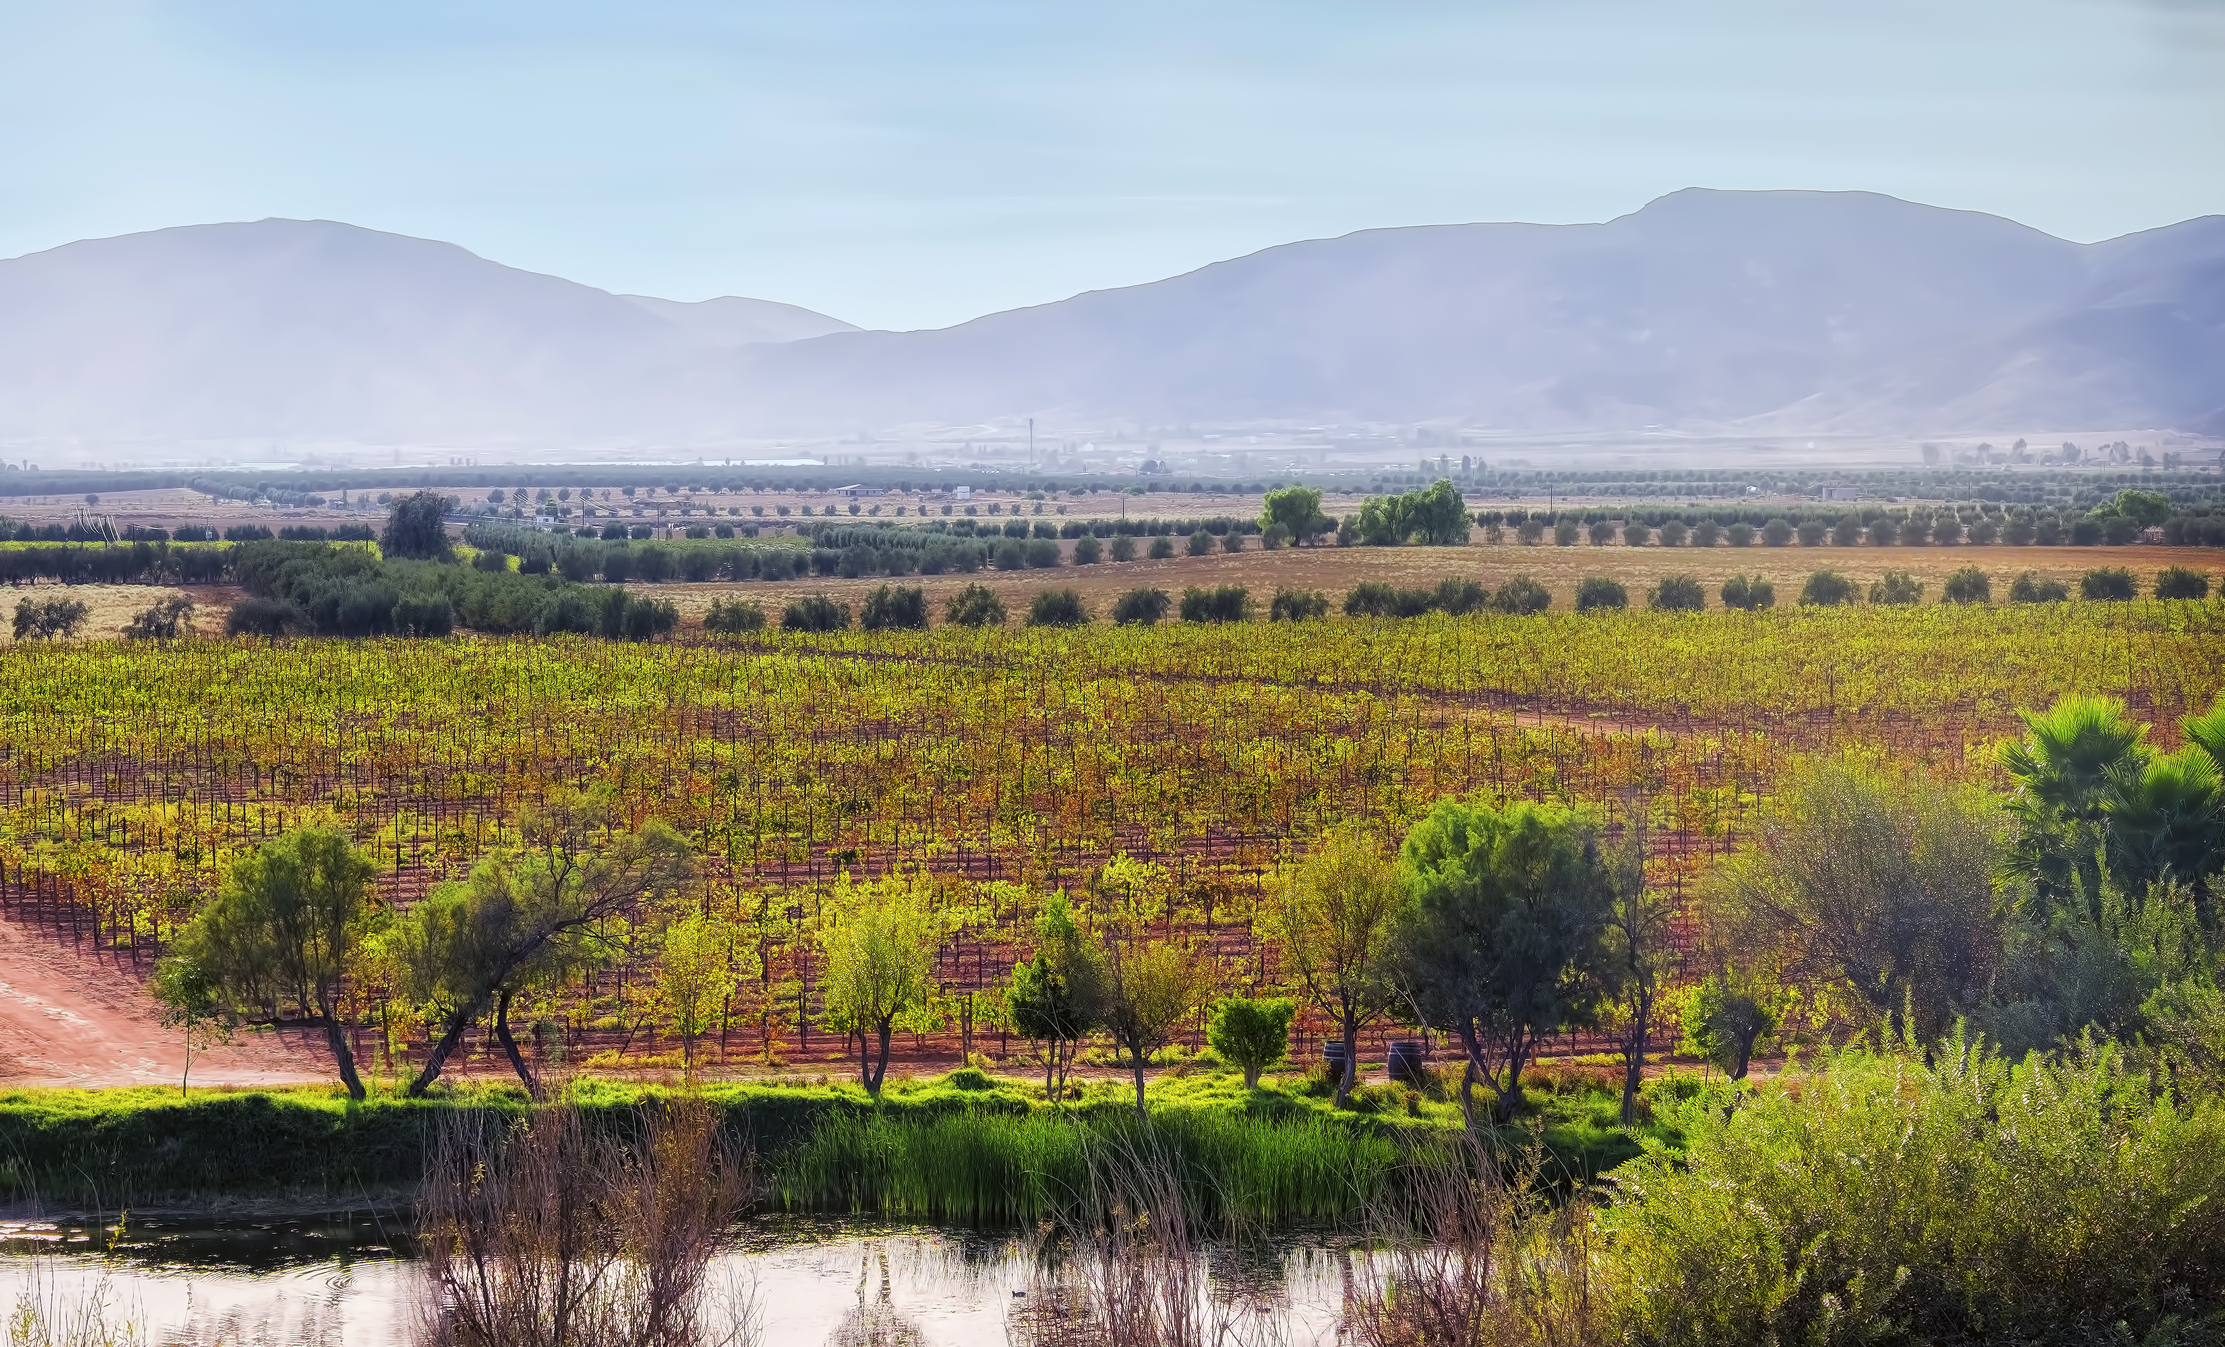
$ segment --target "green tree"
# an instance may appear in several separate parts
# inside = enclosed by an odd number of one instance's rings
[[[1180,1028],[1211,996],[1213,968],[1209,955],[1185,942],[1150,936],[1144,921],[1131,919],[1106,932],[1103,1024],[1108,1033],[1127,1054],[1132,1071],[1139,1117],[1147,1116],[1144,1073],[1151,1057],[1171,1042]]]
[[[1998,760],[2015,788],[2006,808],[2016,830],[2006,863],[2031,883],[2041,914],[2082,897],[2093,920],[2100,895],[2104,831],[2115,783],[2144,771],[2149,755],[2145,742],[2147,727],[2127,720],[2121,703],[2107,698],[2061,698],[2046,712],[2019,711],[2028,731],[2024,740],[2001,747]]]
[[[1752,611],[1773,608],[1775,600],[1773,583],[1759,575],[1747,576],[1734,574],[1725,580],[1719,591],[1724,607],[1735,610]]]
[[[1652,1042],[1657,1003],[1678,959],[1670,943],[1678,906],[1671,896],[1649,888],[1644,871],[1647,846],[1644,800],[1632,800],[1629,825],[1620,846],[1613,852],[1609,869],[1611,888],[1603,922],[1604,951],[1600,974],[1608,986],[1616,1044],[1624,1060],[1624,1083],[1620,1117],[1623,1126],[1635,1125],[1646,1057]]]
[[[1853,581],[1835,571],[1821,570],[1811,574],[1804,583],[1799,602],[1801,606],[1841,606],[1853,604],[1858,596],[1858,591]]]
[[[1311,545],[1320,535],[1334,530],[1334,522],[1321,511],[1322,493],[1319,489],[1292,486],[1266,493],[1260,522],[1263,530],[1281,524],[1287,537],[1302,545]]]
[[[1497,612],[1513,615],[1532,615],[1546,611],[1551,605],[1551,595],[1542,583],[1525,574],[1517,574],[1505,582],[1494,595],[1491,606]]]
[[[341,1078],[352,1098],[366,1097],[342,1021],[342,1000],[360,945],[374,923],[371,902],[372,863],[343,833],[312,827],[287,833],[234,860],[220,891],[179,935],[172,952],[198,969],[218,1012],[268,1024],[289,1013],[322,1027]]]
[[[1990,582],[1985,572],[1973,565],[1958,569],[1947,578],[1943,590],[1943,597],[1946,602],[1958,604],[1983,604],[1990,600]]]
[[[1112,616],[1115,625],[1137,625],[1152,626],[1165,617],[1172,604],[1171,598],[1165,590],[1145,587],[1127,591],[1116,602]]]
[[[1040,591],[1032,598],[1026,625],[1033,627],[1074,627],[1087,625],[1091,619],[1090,611],[1078,591],[1069,588]]]
[[[1718,1066],[1732,1081],[1741,1081],[1747,1076],[1757,1041],[1776,1031],[1781,1019],[1782,987],[1745,967],[1732,966],[1710,974],[1684,991],[1680,1016],[1684,1034],[1680,1049]]]
[[[926,903],[909,881],[891,878],[867,885],[843,884],[830,903],[833,918],[820,937],[826,961],[821,983],[829,1018],[856,1031],[867,1043],[860,1057],[861,1084],[877,1099],[885,1076],[892,1032],[898,1018],[925,1005],[936,992],[930,972],[935,938]]]
[[[823,593],[795,598],[783,608],[781,630],[818,633],[846,630],[851,624],[851,611],[848,605],[836,602]]]
[[[1706,603],[1704,587],[1697,578],[1687,575],[1669,575],[1662,578],[1648,593],[1647,602],[1649,608],[1657,611],[1688,612],[1703,611]]]
[[[1597,610],[1620,610],[1628,607],[1628,592],[1622,584],[1608,577],[1584,577],[1579,584],[1576,597],[1576,610],[1581,613]]]
[[[158,601],[135,616],[124,628],[123,635],[126,640],[170,641],[192,632],[195,606],[191,600],[183,595],[170,595]]]
[[[2122,568],[2098,568],[2084,573],[2080,582],[2081,598],[2090,601],[2129,601],[2137,597],[2137,585],[2129,570]]]
[[[1072,922],[1063,893],[1047,897],[1037,923],[1038,947],[1032,958],[1016,964],[1006,998],[1014,1030],[1042,1047],[1046,1100],[1056,1100],[1063,1096],[1067,1074],[1082,1041],[1101,1024],[1104,998],[1102,958],[1094,946],[1086,942]]]
[[[1215,539],[1205,528],[1201,527],[1191,533],[1187,539],[1186,548],[1187,555],[1194,557],[1202,557],[1210,555],[1215,550]]]
[[[924,589],[917,587],[881,585],[868,595],[861,614],[861,625],[866,630],[924,630],[928,625],[928,609]]]
[[[89,605],[75,599],[59,598],[36,600],[25,598],[18,601],[13,620],[13,636],[15,640],[38,639],[43,640],[72,638],[90,614]]]
[[[1590,815],[1561,806],[1516,801],[1503,807],[1441,800],[1407,836],[1400,855],[1413,880],[1414,900],[1401,914],[1393,940],[1392,975],[1418,1021],[1452,1033],[1467,1058],[1461,1101],[1470,1126],[1477,1124],[1471,1086],[1480,1079],[1494,1091],[1496,1120],[1508,1122],[1522,1103],[1521,1073],[1543,1040],[1567,1028],[1591,1023],[1605,988],[1607,948],[1603,936],[1614,884]]]
[[[541,1089],[512,1033],[508,1017],[515,998],[531,987],[553,983],[570,970],[608,952],[609,938],[601,928],[681,884],[692,872],[686,840],[657,819],[634,832],[617,832],[615,807],[607,794],[559,793],[520,820],[521,845],[482,857],[465,880],[438,886],[388,933],[383,944],[399,968],[403,994],[427,1011],[437,1036],[407,1094],[420,1098],[436,1080],[472,1025],[491,1012],[496,1039],[524,1086],[537,1095]]]
[[[1246,1089],[1256,1089],[1262,1071],[1285,1057],[1295,1006],[1289,998],[1250,999],[1229,996],[1218,1003],[1208,1028],[1208,1042],[1219,1057],[1243,1070]]]
[[[159,1020],[164,1027],[181,1028],[184,1038],[184,1066],[181,1072],[181,1098],[185,1096],[192,1063],[214,1043],[228,1041],[238,1021],[237,1013],[222,999],[221,991],[198,961],[188,956],[172,955],[157,964],[151,988],[163,1008]]]
[[[993,626],[1003,626],[1007,620],[1006,609],[995,593],[985,586],[976,583],[965,586],[947,602],[944,615],[945,621],[953,625],[975,628]]]
[[[1336,1085],[1336,1103],[1342,1108],[1357,1077],[1359,1032],[1391,1010],[1398,1000],[1389,965],[1394,920],[1408,901],[1408,887],[1397,863],[1371,835],[1349,830],[1327,834],[1281,887],[1268,914],[1268,932],[1279,948],[1285,970],[1303,987],[1311,1000],[1334,1022],[1345,1048],[1344,1070]]]
[[[1868,600],[1873,605],[1892,606],[1917,604],[1920,600],[1924,586],[1906,571],[1893,570],[1885,572],[1881,579],[1873,583],[1869,589]]]
[[[458,499],[426,489],[394,500],[380,540],[380,551],[387,559],[407,559],[453,561],[454,554],[443,524],[446,516],[458,507]]]
[[[693,1076],[696,1040],[711,1027],[714,1017],[722,1015],[748,971],[742,965],[749,952],[734,924],[702,911],[691,911],[668,924],[662,934],[657,965],[657,998],[673,1030],[682,1040],[684,1068]]]
[[[2183,567],[2174,566],[2158,572],[2154,582],[2153,595],[2159,599],[2203,600],[2208,596],[2210,584],[2207,576]]]
[[[2027,569],[2019,574],[2012,583],[2009,597],[2012,603],[2062,602],[2068,600],[2068,588],[2062,581],[2043,577]]]
[[[1318,591],[1278,588],[1272,600],[1269,615],[1270,621],[1285,621],[1294,622],[1323,619],[1328,613],[1329,601],[1327,595]]]

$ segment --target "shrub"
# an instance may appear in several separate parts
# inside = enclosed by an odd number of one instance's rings
[[[1042,538],[1031,538],[1023,545],[1027,566],[1038,569],[1059,567],[1061,561],[1061,553],[1056,541]]]
[[[1703,585],[1697,578],[1689,575],[1670,575],[1662,578],[1648,593],[1647,602],[1649,608],[1658,611],[1696,612],[1705,609],[1705,594]]]
[[[1135,558],[1135,548],[1133,538],[1125,534],[1121,534],[1114,537],[1110,546],[1110,557],[1115,562],[1129,562]]]
[[[1280,1060],[1287,1053],[1288,1034],[1296,1006],[1287,998],[1250,999],[1231,997],[1219,1002],[1208,1028],[1208,1042],[1219,1057],[1242,1070],[1247,1088],[1256,1088],[1262,1070]]]
[[[1867,539],[1870,544],[1876,546],[1887,546],[1895,544],[1899,537],[1899,521],[1889,517],[1882,517],[1871,523],[1868,529]]]
[[[1546,611],[1551,605],[1550,593],[1541,582],[1525,574],[1512,577],[1501,586],[1492,599],[1492,608],[1498,612],[1513,615],[1531,615]]]
[[[1748,611],[1755,611],[1774,607],[1775,599],[1773,583],[1759,575],[1743,576],[1734,574],[1725,581],[1720,590],[1721,599],[1726,608]]]
[[[1952,573],[1945,582],[1943,589],[1943,598],[1946,602],[1960,604],[1985,603],[1990,600],[1990,581],[1986,574],[1977,567],[1963,567]]]
[[[392,628],[397,635],[424,638],[446,637],[453,632],[454,614],[449,598],[437,595],[403,596],[393,606],[391,613]]]
[[[1116,603],[1111,617],[1115,625],[1154,625],[1165,617],[1172,604],[1171,598],[1165,590],[1154,588],[1137,588],[1124,593]]]
[[[2152,594],[2159,599],[2201,600],[2208,596],[2209,580],[2205,575],[2182,567],[2172,567],[2157,573]]]
[[[1855,603],[1858,597],[1858,591],[1853,581],[1835,571],[1823,570],[1811,573],[1804,585],[1798,602],[1803,606],[1840,606]]]
[[[928,606],[923,588],[915,587],[881,585],[868,595],[861,614],[861,625],[866,630],[922,630],[928,626]]]
[[[703,626],[708,631],[725,634],[744,634],[762,631],[766,625],[766,615],[762,607],[753,602],[717,599],[713,601],[704,619]]]
[[[134,617],[123,630],[124,639],[168,641],[193,632],[194,603],[183,595],[171,595],[157,602]]]
[[[1447,579],[1440,582],[1430,597],[1430,606],[1450,616],[1465,616],[1485,609],[1491,601],[1490,591],[1479,582],[1462,579]]]
[[[1603,546],[1613,541],[1616,533],[1615,525],[1606,521],[1598,521],[1590,524],[1587,531],[1591,546]]]
[[[1180,616],[1183,621],[1198,623],[1221,623],[1249,621],[1253,613],[1247,591],[1244,587],[1223,585],[1212,588],[1191,587],[1184,590],[1180,604]]]
[[[225,631],[227,636],[254,635],[273,639],[306,630],[309,625],[307,618],[293,604],[275,598],[253,597],[235,604],[227,613]]]
[[[1076,542],[1072,558],[1074,564],[1078,566],[1096,564],[1101,560],[1102,550],[1098,540],[1092,535],[1084,534]]]
[[[1174,546],[1171,537],[1162,535],[1154,538],[1149,546],[1147,554],[1149,559],[1156,560],[1171,559],[1175,554]]]
[[[2128,601],[2136,597],[2136,583],[2129,570],[2122,568],[2103,568],[2088,571],[2081,579],[2080,586],[2081,598],[2092,601]]]
[[[1344,605],[1345,615],[1355,617],[1414,617],[1431,610],[1437,604],[1434,591],[1418,589],[1400,589],[1383,582],[1363,582],[1347,595]]]
[[[818,633],[845,630],[850,626],[852,615],[847,605],[837,603],[823,593],[794,599],[783,609],[781,630]]]
[[[1659,540],[1663,547],[1680,547],[1686,544],[1688,533],[1686,526],[1679,520],[1672,519],[1664,523],[1659,530]]]
[[[1220,540],[1225,553],[1234,554],[1242,552],[1244,548],[1244,535],[1232,528]]]
[[[1859,518],[1852,514],[1841,517],[1832,527],[1830,533],[1832,543],[1837,546],[1848,547],[1858,545],[1861,540],[1863,531]]]
[[[1090,611],[1077,591],[1070,588],[1063,588],[1038,592],[1031,601],[1026,625],[1033,627],[1072,627],[1086,625],[1091,619]]]
[[[1623,540],[1626,546],[1635,547],[1645,547],[1651,538],[1652,529],[1641,521],[1634,520],[1627,523],[1623,530]]]
[[[1564,516],[1553,525],[1554,542],[1559,546],[1573,546],[1579,539],[1580,526],[1575,519]]]
[[[1872,584],[1868,593],[1868,601],[1874,605],[1898,606],[1914,604],[1920,601],[1923,585],[1906,571],[1886,571],[1882,578]]]
[[[1829,535],[1829,526],[1819,520],[1809,520],[1801,523],[1794,532],[1798,541],[1802,547],[1814,547],[1822,545]]]
[[[1692,545],[1699,548],[1714,548],[1721,539],[1721,527],[1711,520],[1702,522],[1692,529]]]
[[[2028,570],[2019,574],[2013,582],[2010,591],[2010,601],[2016,603],[2065,602],[2069,596],[2067,585],[2060,580],[2042,577]]]
[[[1575,602],[1576,611],[1582,613],[1600,609],[1620,610],[1628,607],[1628,592],[1622,584],[1609,578],[1595,576],[1582,578],[1577,588]]]
[[[1186,547],[1187,555],[1194,557],[1202,557],[1212,554],[1216,542],[1208,531],[1201,527],[1189,536]]]
[[[1728,543],[1734,547],[1748,547],[1755,541],[1756,531],[1753,526],[1743,521],[1731,524],[1726,532]]]
[[[1761,537],[1765,545],[1772,547],[1783,547],[1791,542],[1795,534],[1792,524],[1782,517],[1769,519],[1762,528]]]
[[[1329,605],[1327,595],[1317,591],[1285,589],[1277,589],[1270,606],[1270,621],[1296,621],[1318,620],[1326,617]]]
[[[944,616],[947,623],[968,627],[1002,626],[1007,621],[1007,613],[1002,603],[992,591],[980,584],[970,584],[953,596],[946,604]]]

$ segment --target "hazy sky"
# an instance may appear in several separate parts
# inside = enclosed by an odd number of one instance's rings
[[[1161,3],[797,0],[784,4],[278,0],[0,0],[0,256],[163,225],[280,216],[329,218],[456,242],[493,259],[610,288],[693,300],[727,292],[788,300],[872,326],[931,326],[1092,288],[1145,281],[1271,244],[1374,226],[1470,220],[1600,221],[1681,186],[1859,188],[2007,215],[2067,237],[2089,240],[2225,209],[2225,0],[1807,0]]]

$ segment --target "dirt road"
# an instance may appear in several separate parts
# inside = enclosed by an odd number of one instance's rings
[[[156,1005],[130,972],[36,929],[0,919],[0,1086],[97,1086],[177,1084],[184,1065],[184,1046],[180,1032],[160,1026]],[[268,1034],[254,1034],[196,1057],[191,1076],[192,1085],[259,1085],[329,1078],[330,1073],[307,1048]]]

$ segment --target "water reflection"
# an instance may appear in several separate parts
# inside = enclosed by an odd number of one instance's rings
[[[173,1347],[296,1347],[398,1347],[413,1341],[421,1321],[426,1284],[395,1222],[362,1216],[292,1221],[129,1221],[122,1231],[62,1223],[0,1222],[0,1314],[26,1293],[65,1310],[106,1300],[111,1324],[127,1318],[139,1325],[141,1341]],[[821,1343],[850,1347],[978,1347],[1023,1338],[1030,1325],[1065,1318],[1056,1310],[1058,1253],[1019,1235],[824,1218],[768,1217],[749,1220],[715,1268],[711,1283],[754,1305],[755,1341],[768,1347]],[[1211,1295],[1265,1310],[1248,1336],[1299,1347],[1333,1343],[1346,1274],[1344,1252],[1318,1239],[1293,1236],[1268,1244],[1211,1247],[1207,1260]]]

